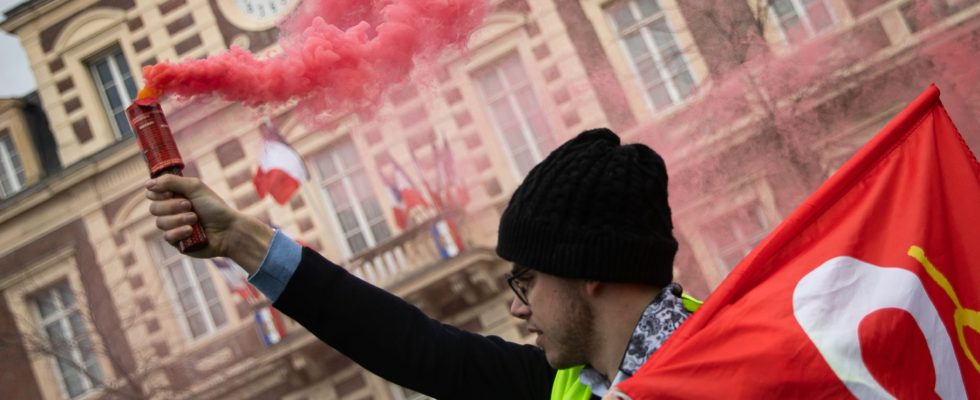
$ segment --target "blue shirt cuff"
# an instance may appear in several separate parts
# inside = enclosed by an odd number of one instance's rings
[[[280,230],[277,229],[265,257],[256,272],[248,278],[248,281],[267,297],[274,304],[285,288],[300,262],[302,254],[302,247]]]

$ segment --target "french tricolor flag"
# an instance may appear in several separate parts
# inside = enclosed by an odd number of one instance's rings
[[[285,327],[281,315],[271,306],[263,306],[256,310],[254,316],[256,327],[261,339],[266,346],[271,346],[281,342],[286,335]]]
[[[406,229],[411,221],[411,215],[413,210],[428,207],[428,204],[420,191],[417,190],[408,176],[398,163],[388,155],[388,159],[392,166],[393,170],[392,176],[382,174],[382,178],[385,184],[388,188],[392,199],[393,209],[396,225],[402,230]]]
[[[269,194],[281,205],[287,203],[302,182],[306,181],[308,176],[302,160],[298,153],[287,144],[267,116],[263,121],[260,130],[263,138],[264,146],[257,171],[253,179],[253,183],[260,199]]]

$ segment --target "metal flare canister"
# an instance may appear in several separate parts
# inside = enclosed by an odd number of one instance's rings
[[[144,98],[135,100],[126,110],[126,114],[135,134],[149,169],[151,178],[155,178],[164,174],[171,174],[182,176],[182,171],[185,166],[179,152],[170,129],[158,100],[154,98]],[[208,246],[208,240],[200,223],[193,225],[191,236],[177,243],[177,248],[183,253],[195,251]]]

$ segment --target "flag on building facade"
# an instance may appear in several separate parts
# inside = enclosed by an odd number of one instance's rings
[[[256,310],[254,315],[256,327],[263,342],[266,346],[271,346],[280,342],[286,335],[285,328],[281,314],[270,305],[260,307]]]
[[[698,311],[693,314],[634,376],[617,387],[633,399],[763,398],[938,398],[960,399],[980,397],[980,233],[980,166],[951,122],[939,99],[939,90],[932,86],[894,119],[738,265]]]
[[[211,261],[222,276],[224,281],[230,289],[244,300],[250,303],[257,301],[260,297],[259,293],[252,285],[247,282],[247,277],[245,271],[236,264],[225,259],[221,258],[212,258]]]
[[[443,217],[434,223],[430,229],[430,233],[436,246],[441,258],[445,259],[453,257],[459,254],[464,248],[463,243],[456,226],[452,219],[448,217]]]
[[[407,228],[409,224],[412,211],[421,208],[429,207],[421,192],[414,185],[400,165],[392,158],[388,155],[388,161],[392,168],[391,174],[381,174],[384,182],[387,187],[392,200],[393,212],[396,224],[399,228],[403,230]]]
[[[252,181],[260,199],[267,194],[271,195],[278,204],[286,204],[299,187],[301,183],[307,180],[308,175],[303,163],[302,159],[296,151],[288,145],[267,117],[260,126],[264,146],[259,165]]]
[[[435,176],[432,183],[423,175],[422,170],[413,154],[412,158],[419,172],[423,177],[425,186],[437,209],[440,213],[440,218],[434,222],[430,229],[431,236],[438,252],[443,259],[454,257],[464,249],[463,242],[451,211],[460,210],[468,203],[468,196],[460,181],[456,172],[456,167],[446,137],[442,135],[442,139],[438,145],[436,140],[432,141],[431,149],[434,162]]]
[[[469,202],[469,193],[457,171],[457,166],[446,136],[443,136],[441,147],[437,149],[433,147],[436,159],[439,176],[438,194],[440,198],[440,201],[444,208],[462,210]]]

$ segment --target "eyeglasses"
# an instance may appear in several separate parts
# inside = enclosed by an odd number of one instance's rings
[[[527,293],[529,289],[530,281],[521,279],[521,277],[531,270],[530,268],[519,266],[517,272],[509,275],[506,279],[508,285],[522,303],[529,306],[529,302],[527,298]]]

